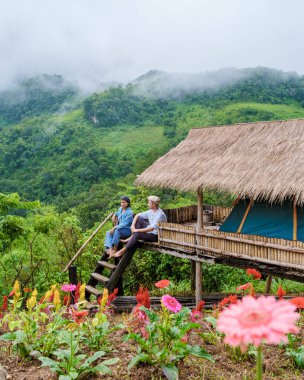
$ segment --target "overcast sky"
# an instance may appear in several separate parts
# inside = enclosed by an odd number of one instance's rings
[[[171,72],[198,72],[211,71],[226,67],[235,67],[239,68],[261,66],[276,68],[286,71],[294,71],[304,75],[304,45],[303,30],[304,0],[298,0],[85,0],[0,0],[0,88],[23,76],[31,76],[42,73],[61,74],[86,86],[90,86],[105,81],[129,81],[149,70],[156,69]]]

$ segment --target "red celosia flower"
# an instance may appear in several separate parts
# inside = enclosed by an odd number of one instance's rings
[[[288,301],[295,305],[298,309],[304,309],[304,297],[296,297],[291,299]]]
[[[146,331],[146,327],[142,327],[140,330],[143,337],[143,338],[147,340],[149,338],[149,334],[147,330]]]
[[[6,295],[3,297],[3,301],[1,309],[2,311],[6,311],[8,308],[8,297]]]
[[[137,294],[136,295],[137,302],[142,305],[146,307],[146,308],[150,308],[150,298],[148,289],[143,289],[141,286]]]
[[[237,295],[231,295],[229,296],[224,298],[219,304],[220,307],[222,307],[228,304],[233,304],[237,302]]]
[[[187,343],[189,338],[189,335],[187,334],[185,334],[181,339],[180,341],[183,343]]]
[[[279,298],[283,298],[283,297],[286,293],[280,284],[277,291],[277,294]]]
[[[200,301],[196,309],[197,311],[201,312],[205,304],[205,301],[201,300],[203,301]]]
[[[88,315],[88,311],[87,310],[79,311],[72,310],[72,316],[75,322],[78,324],[79,324],[85,321],[84,317]]]
[[[45,296],[42,296],[38,302],[40,304],[44,302]]]
[[[247,283],[245,284],[240,286],[235,289],[238,290],[248,290],[248,289],[250,290],[249,293],[253,298],[255,294],[254,291],[253,284],[251,283]]]
[[[15,294],[15,290],[14,289],[10,292],[9,297],[16,295]]]
[[[78,302],[80,293],[79,294],[79,290],[81,285],[79,282],[76,287],[74,298],[74,304],[76,304]]]
[[[261,279],[262,276],[260,272],[255,269],[251,268],[248,268],[246,271],[247,274],[252,276],[256,279]]]
[[[63,304],[66,306],[69,306],[70,304],[70,296],[69,295],[65,295],[63,300]]]
[[[107,305],[109,305],[116,299],[118,292],[118,288],[116,288],[115,287],[114,292],[111,293],[108,297]]]
[[[133,308],[132,312],[134,316],[138,318],[141,322],[148,322],[149,320],[149,319],[146,313],[142,310],[140,310],[140,307],[145,305],[138,304]]]
[[[161,280],[155,283],[155,286],[158,288],[167,288],[169,286],[170,282],[169,280],[165,279],[163,280]]]
[[[27,293],[31,292],[33,291],[29,288],[24,288],[23,291]]]
[[[252,287],[252,284],[251,283],[247,283],[245,284],[240,286],[235,289],[237,290],[246,290]]]

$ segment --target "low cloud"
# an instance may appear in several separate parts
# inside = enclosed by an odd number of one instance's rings
[[[304,1],[294,0],[290,3],[283,0],[209,0],[167,1],[155,0],[91,0],[87,2],[80,0],[28,0],[24,2],[13,0],[0,4],[2,19],[0,26],[0,88],[4,88],[21,78],[42,74],[60,74],[70,80],[77,80],[84,89],[98,87],[100,83],[111,81],[127,82],[152,69],[174,72],[194,73],[217,70],[223,67],[234,67],[239,68],[261,66],[272,67],[283,70],[304,73],[304,41],[302,37],[302,17],[304,9]]]

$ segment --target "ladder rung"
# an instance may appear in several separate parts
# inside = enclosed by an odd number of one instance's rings
[[[101,292],[95,288],[89,285],[86,285],[85,290],[86,288],[86,291],[96,296],[101,296],[102,294],[102,292]]]
[[[105,284],[109,281],[109,278],[106,277],[100,274],[96,273],[91,273],[91,277],[92,277],[102,283]]]
[[[116,268],[117,266],[111,263],[104,261],[98,261],[98,265],[112,270]]]

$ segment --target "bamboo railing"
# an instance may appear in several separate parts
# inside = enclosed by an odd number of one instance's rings
[[[295,268],[304,270],[304,242],[250,235],[223,232],[215,230],[203,229],[197,233],[195,226],[187,226],[176,223],[159,222],[159,244],[170,249],[180,250],[194,255],[196,249],[201,250],[202,254],[207,254],[211,256],[229,256],[242,259],[251,259],[263,263],[281,265],[291,268]],[[200,238],[200,243],[199,247],[196,243],[198,235]]]

